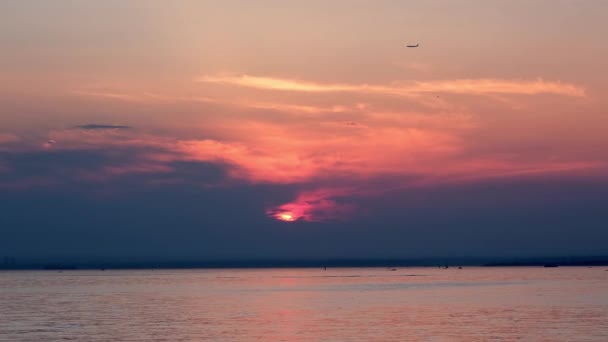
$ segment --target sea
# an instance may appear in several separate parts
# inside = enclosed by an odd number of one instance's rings
[[[608,267],[516,267],[384,268],[203,269],[16,271],[0,271],[0,341],[20,342],[77,341],[421,341],[608,341]]]

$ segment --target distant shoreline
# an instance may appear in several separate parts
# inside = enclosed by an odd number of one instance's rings
[[[493,259],[473,258],[452,259],[448,258],[406,260],[394,259],[381,259],[359,260],[352,259],[334,260],[255,260],[243,261],[239,260],[229,261],[185,261],[163,262],[122,262],[118,261],[106,262],[33,262],[13,264],[0,264],[0,270],[96,270],[129,269],[217,269],[292,268],[346,268],[369,267],[427,267],[431,268],[486,267],[549,267],[572,266],[588,267],[597,266],[608,266],[608,257],[563,257],[559,258]]]

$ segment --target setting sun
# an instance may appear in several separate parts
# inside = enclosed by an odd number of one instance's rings
[[[277,216],[277,218],[281,220],[290,222],[295,221],[295,219],[292,214],[288,213],[283,213]]]

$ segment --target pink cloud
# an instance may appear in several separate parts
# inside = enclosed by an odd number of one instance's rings
[[[227,166],[228,177],[252,183],[297,184],[314,189],[314,184],[345,184],[344,188],[304,190],[292,201],[268,210],[268,215],[283,220],[321,221],[349,215],[353,208],[351,204],[344,204],[339,198],[369,196],[410,188],[460,182],[471,182],[487,179],[558,173],[572,173],[602,167],[599,163],[566,159],[550,160],[494,154],[482,155],[471,154],[466,137],[479,129],[479,118],[469,114],[442,112],[431,114],[375,111],[373,107],[364,107],[355,117],[357,121],[335,120],[331,117],[320,119],[301,119],[284,122],[273,122],[261,119],[241,120],[224,119],[206,127],[211,132],[222,132],[222,136],[214,139],[179,139],[146,134],[136,130],[67,130],[51,132],[50,137],[57,141],[56,147],[62,149],[105,148],[131,147],[143,151],[130,164],[106,165],[97,172],[87,172],[82,178],[102,181],[125,174],[142,173],[172,173],[171,163],[177,161],[197,161],[219,163]],[[378,188],[372,189],[364,185],[377,179],[391,179]]]
[[[0,144],[10,143],[19,141],[20,139],[19,137],[13,134],[9,133],[0,133]]]
[[[352,190],[348,189],[330,188],[325,189],[320,189],[312,191],[307,191],[300,193],[294,201],[267,210],[266,214],[281,221],[294,221],[301,220],[310,222],[332,220],[344,218],[352,214],[355,208],[353,204],[342,204],[333,199],[338,196],[345,196],[352,195]]]
[[[595,160],[583,160],[572,154],[546,155],[522,148],[507,155],[481,136],[501,133],[500,120],[493,127],[487,123],[514,113],[512,109],[542,104],[534,95],[547,94],[563,96],[560,103],[580,103],[579,97],[585,97],[585,88],[570,83],[535,80],[469,79],[393,82],[386,84],[325,83],[257,76],[218,76],[200,78],[207,88],[239,87],[242,97],[235,98],[233,92],[210,92],[218,98],[201,98],[201,114],[188,122],[188,134],[178,131],[163,136],[147,133],[142,130],[120,131],[103,131],[63,130],[51,132],[48,138],[56,141],[54,149],[115,148],[127,147],[139,150],[139,155],[128,165],[107,165],[89,178],[106,179],[128,173],[172,173],[171,163],[178,161],[195,161],[216,163],[227,166],[228,177],[249,183],[297,184],[304,191],[294,195],[294,200],[269,209],[268,215],[284,220],[319,221],[349,215],[353,205],[343,203],[343,197],[373,196],[409,188],[459,182],[473,182],[487,179],[551,174],[556,173],[571,174],[606,168]],[[171,103],[178,101],[193,101],[197,96],[178,95],[141,91],[114,91],[96,92],[89,89],[78,94],[114,100]],[[536,133],[539,122],[531,115],[517,130]],[[377,183],[379,179],[390,180],[373,189],[365,184]],[[515,135],[509,142],[499,144],[520,143]],[[334,184],[330,188],[318,184]],[[213,103],[212,111],[205,106]],[[336,184],[345,186],[338,190]]]

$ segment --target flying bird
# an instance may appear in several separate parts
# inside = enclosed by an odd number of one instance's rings
[[[419,43],[415,44],[417,45],[406,45],[406,47],[411,48],[417,48],[419,45]]]

